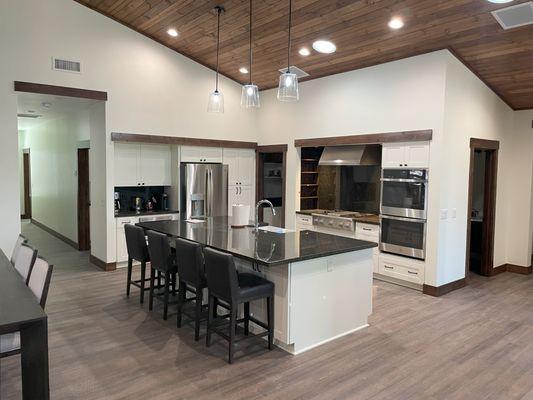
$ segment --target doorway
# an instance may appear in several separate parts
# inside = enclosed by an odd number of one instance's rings
[[[467,243],[466,274],[475,273],[484,276],[492,276],[494,272],[494,242],[496,199],[498,160],[499,142],[472,138],[470,142],[470,171],[468,205]]]
[[[260,221],[269,223],[271,225],[279,227],[285,227],[286,164],[287,145],[271,145],[267,146],[258,146],[256,153],[256,160],[257,164],[256,173],[256,200],[266,199],[271,201],[276,211],[276,216],[272,215],[270,208],[265,207],[259,217]]]
[[[89,164],[89,149],[84,148],[82,149],[78,149],[78,199],[77,203],[78,211],[78,250],[85,251],[90,250],[90,199]]]
[[[32,219],[31,189],[31,174],[30,153],[30,149],[23,149],[23,198],[24,212],[21,216],[21,219]]]

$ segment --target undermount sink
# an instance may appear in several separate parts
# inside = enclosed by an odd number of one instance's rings
[[[292,232],[292,230],[287,229],[268,225],[267,226],[263,226],[258,228],[260,230],[267,231],[269,232],[282,234],[283,233]]]

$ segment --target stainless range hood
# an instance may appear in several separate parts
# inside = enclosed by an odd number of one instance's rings
[[[348,146],[333,146],[325,147],[319,161],[319,165],[332,166],[374,166],[381,165],[381,155],[382,149],[381,145],[350,145]]]

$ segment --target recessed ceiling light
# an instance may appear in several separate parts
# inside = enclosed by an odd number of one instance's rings
[[[320,53],[326,54],[330,54],[335,52],[336,50],[336,46],[332,42],[324,40],[318,40],[313,43],[312,46],[314,50]]]
[[[172,28],[171,28],[167,30],[168,35],[169,35],[173,37],[177,37],[178,35],[178,33],[176,29]]]
[[[43,102],[42,105],[44,108],[49,108],[53,105],[51,103],[47,102]]]
[[[247,68],[245,67],[241,67],[240,69],[239,67],[239,72],[243,74],[247,74],[249,72]]]
[[[311,53],[309,49],[305,47],[304,47],[299,50],[299,54],[302,56],[309,56]]]
[[[514,0],[488,0],[489,2],[497,4],[501,4],[508,3]]]
[[[394,17],[389,21],[388,26],[392,29],[399,29],[403,27],[404,25],[404,23],[402,19],[398,17]]]

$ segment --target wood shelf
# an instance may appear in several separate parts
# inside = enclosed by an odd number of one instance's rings
[[[302,171],[301,174],[318,174],[318,172],[316,171]]]
[[[317,162],[320,160],[318,159],[309,158],[305,158],[301,160],[304,162]]]
[[[301,197],[300,199],[304,200],[311,199],[318,199],[318,196],[311,196],[309,197]]]
[[[314,183],[312,184],[301,184],[301,186],[306,187],[312,187],[319,186],[318,183]]]

